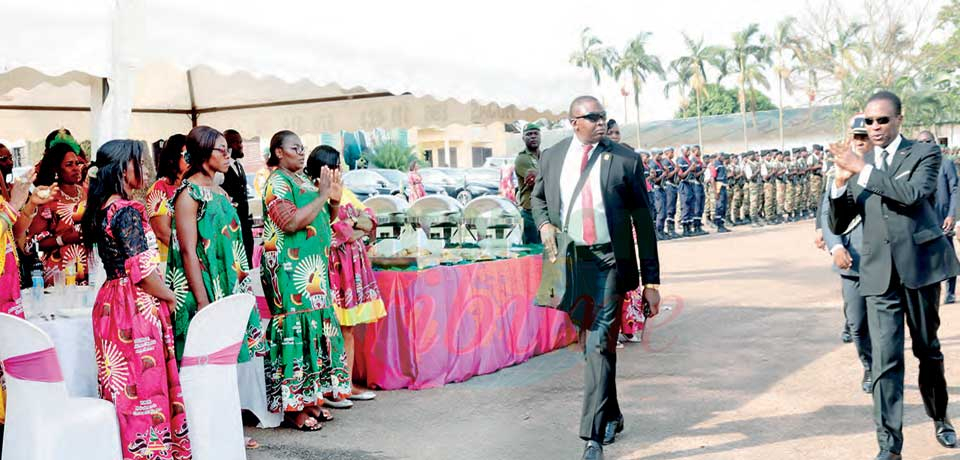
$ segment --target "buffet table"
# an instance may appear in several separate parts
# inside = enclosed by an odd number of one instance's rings
[[[373,388],[390,389],[423,389],[466,380],[477,375],[488,374],[572,343],[576,338],[576,330],[565,313],[533,306],[533,300],[540,280],[541,255],[532,255],[518,258],[451,266],[441,266],[419,271],[377,271],[376,276],[387,310],[387,317],[376,323],[356,327],[354,331],[356,347],[354,376]]]

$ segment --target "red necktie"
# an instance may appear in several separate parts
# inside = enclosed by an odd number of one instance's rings
[[[583,240],[586,245],[593,245],[596,241],[596,227],[592,193],[589,177],[584,184],[581,194],[583,223]],[[587,168],[590,153],[593,147],[592,145],[585,145],[581,165],[581,174],[583,174]]]

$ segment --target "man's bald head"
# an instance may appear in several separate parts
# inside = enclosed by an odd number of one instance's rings
[[[594,104],[601,107],[600,101],[593,96],[587,95],[583,95],[574,99],[571,103],[569,109],[569,113],[571,117],[576,117],[582,115],[591,111],[588,106],[592,106]]]
[[[919,133],[917,137],[917,141],[923,143],[936,143],[936,137],[931,131],[925,130]]]

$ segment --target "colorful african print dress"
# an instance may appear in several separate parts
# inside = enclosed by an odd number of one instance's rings
[[[196,251],[200,262],[202,278],[208,298],[211,303],[227,296],[242,293],[253,294],[252,279],[249,275],[249,267],[240,232],[239,218],[228,197],[185,179],[170,200],[169,208],[173,210],[173,204],[181,193],[185,193],[198,203],[197,224],[198,237]],[[171,223],[171,243],[167,265],[166,282],[176,296],[177,302],[172,311],[177,362],[181,360],[190,322],[198,311],[196,299],[188,284],[183,257],[177,236],[176,224],[174,218]],[[258,309],[252,308],[247,326],[246,347],[241,347],[237,362],[248,362],[252,356],[265,356],[267,350]]]
[[[344,190],[336,222],[332,225],[333,233],[333,241],[330,253],[330,281],[334,297],[335,309],[340,326],[352,326],[375,322],[384,317],[387,313],[367,253],[367,248],[362,239],[353,242],[349,241],[354,231],[352,220],[366,214],[376,226],[376,220],[373,212],[364,206],[350,190]]]
[[[167,305],[138,287],[137,283],[156,272],[158,262],[156,239],[149,225],[143,204],[128,200],[118,200],[107,207],[97,238],[98,248],[108,279],[99,290],[92,315],[100,397],[114,404],[117,412],[123,458],[139,460],[192,459],[186,419],[174,349],[173,330]]]
[[[338,399],[351,393],[341,332],[334,310],[328,275],[328,253],[331,242],[331,230],[329,208],[325,206],[308,226],[294,233],[286,233],[281,230],[299,209],[306,206],[318,197],[318,191],[304,175],[298,173],[295,178],[284,170],[277,169],[269,176],[263,196],[265,207],[263,243],[261,266],[265,294],[272,316],[267,334],[270,352],[266,360],[268,408],[274,412],[296,412],[308,406],[321,404],[324,395]]]
[[[18,213],[0,196],[0,218],[6,226],[7,230],[0,235],[0,312],[23,318],[24,314],[21,297],[20,284],[20,276],[15,242],[12,228],[18,217]],[[2,365],[0,365],[0,424],[4,423],[5,417],[5,390],[3,384],[3,372]]]
[[[86,204],[86,192],[81,193],[79,197],[72,199],[66,198],[61,191],[61,198],[39,207],[38,212],[30,226],[31,243],[38,242],[50,237],[62,236],[73,231],[80,233],[80,225]],[[86,249],[83,244],[68,244],[43,252],[41,260],[44,270],[44,281],[46,286],[52,286],[54,282],[54,272],[58,270],[63,271],[66,265],[71,264],[76,267],[76,285],[86,285],[89,270]]]
[[[174,196],[178,186],[170,184],[166,178],[160,178],[149,188],[146,198],[146,206],[147,216],[150,220],[155,217],[171,215],[169,201]],[[161,241],[158,240],[159,253],[161,265],[166,264],[168,257],[168,246]]]

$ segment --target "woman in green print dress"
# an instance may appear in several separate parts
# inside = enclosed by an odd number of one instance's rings
[[[184,179],[171,199],[173,214],[166,282],[176,295],[176,304],[172,310],[177,363],[182,359],[189,323],[199,310],[212,302],[233,294],[252,293],[252,282],[240,232],[238,215],[224,191],[215,184],[214,177],[217,171],[224,172],[229,166],[230,155],[225,139],[217,130],[204,126],[192,129],[187,138],[187,158],[190,168],[184,175]],[[246,335],[246,347],[241,347],[238,362],[247,362],[252,355],[265,356],[266,349],[258,311],[254,308],[251,312]]]
[[[351,393],[340,327],[334,311],[328,271],[328,254],[332,239],[330,216],[336,215],[342,188],[338,171],[325,169],[315,184],[302,173],[305,156],[304,148],[298,136],[290,131],[281,131],[271,138],[268,166],[276,167],[268,179],[263,194],[265,214],[261,266],[265,294],[272,316],[267,335],[270,351],[266,361],[268,406],[272,412],[285,412],[287,423],[304,430],[315,431],[322,427],[320,421],[329,419],[321,408],[325,396],[331,399],[342,399]]]

